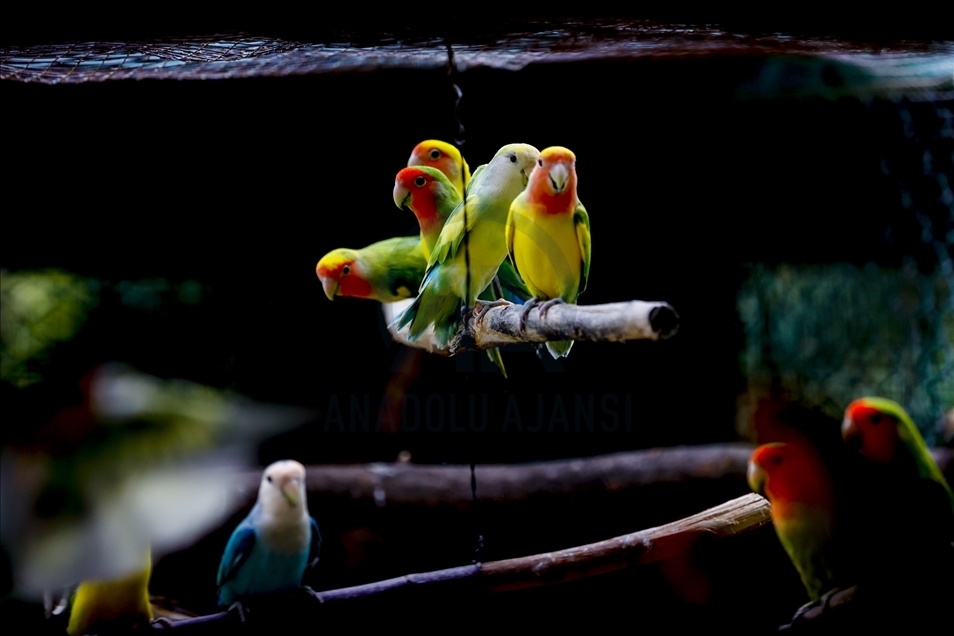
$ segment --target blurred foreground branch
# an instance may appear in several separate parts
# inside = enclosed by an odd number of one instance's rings
[[[393,327],[388,327],[392,337],[400,343],[443,355],[454,355],[463,351],[487,349],[522,342],[542,343],[547,341],[576,340],[599,342],[617,342],[642,339],[656,340],[669,338],[678,332],[679,316],[671,306],[664,302],[633,301],[584,306],[568,304],[558,304],[551,307],[542,319],[538,308],[532,309],[527,316],[524,331],[519,328],[520,317],[524,310],[523,306],[510,303],[498,306],[478,300],[475,310],[467,314],[460,329],[446,351],[434,342],[432,332],[428,331],[415,341],[410,341]],[[409,302],[382,304],[382,310],[389,325]]]
[[[422,589],[467,580],[477,583],[489,591],[501,591],[553,584],[657,561],[685,552],[697,538],[704,536],[723,538],[754,530],[770,523],[770,505],[760,495],[748,494],[678,521],[594,543],[542,554],[408,575],[382,581],[340,589],[316,592],[305,589],[286,596],[294,599],[294,611],[303,612],[292,620],[304,622],[309,618],[308,613],[325,604],[376,596],[407,588]],[[222,623],[241,624],[233,611],[157,625],[156,629],[190,629],[197,634],[219,632]],[[273,618],[267,604],[254,608],[255,623],[264,624]],[[288,620],[291,605],[282,603],[280,620]]]
[[[477,465],[481,501],[488,503],[502,503],[527,500],[532,498],[569,496],[576,493],[619,492],[633,490],[656,484],[727,480],[736,482],[745,489],[746,464],[755,446],[739,443],[673,447],[625,452],[592,457],[521,464]],[[308,500],[372,500],[379,506],[435,507],[444,506],[465,509],[472,501],[469,466],[422,465],[406,463],[347,466],[311,466],[307,468]],[[241,482],[239,496],[250,505],[255,500],[261,472],[248,473]],[[933,449],[933,456],[946,475],[954,468],[954,449]]]

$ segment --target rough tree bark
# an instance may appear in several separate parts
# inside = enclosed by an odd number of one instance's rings
[[[392,337],[400,343],[443,355],[454,355],[463,351],[493,348],[521,342],[543,343],[548,341],[575,340],[598,342],[617,342],[640,339],[656,340],[670,338],[678,332],[679,316],[667,302],[633,301],[585,306],[566,304],[553,305],[542,319],[538,308],[531,309],[527,317],[524,330],[520,330],[519,322],[523,306],[508,303],[498,307],[478,300],[475,309],[466,315],[458,332],[447,349],[439,348],[430,330],[413,342],[391,325],[396,317],[410,304],[411,300],[394,303],[382,304],[382,311]]]

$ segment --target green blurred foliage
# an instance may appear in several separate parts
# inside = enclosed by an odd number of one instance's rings
[[[736,302],[747,340],[740,360],[749,384],[781,390],[806,405],[840,419],[847,404],[858,396],[877,395],[898,401],[908,410],[928,443],[935,443],[939,434],[939,422],[954,405],[954,293],[951,280],[940,267],[934,273],[924,274],[912,263],[896,270],[869,264],[863,267],[846,264],[779,266],[751,265]]]
[[[40,380],[41,376],[32,362],[45,356],[56,343],[71,339],[85,323],[88,312],[98,304],[100,283],[58,270],[11,272],[2,269],[0,273],[0,372],[0,378],[18,387],[25,387]]]

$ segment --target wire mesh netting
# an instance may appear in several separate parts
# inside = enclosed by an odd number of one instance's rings
[[[950,180],[954,170],[954,121],[949,103],[913,104],[907,101],[875,100],[861,109],[861,124],[873,148],[871,171],[880,173],[870,223],[884,223],[883,240],[866,246],[867,264],[751,264],[736,305],[747,336],[741,363],[749,382],[782,390],[838,419],[847,403],[861,395],[881,395],[905,404],[929,443],[944,443],[952,438],[944,414],[954,408],[954,201]]]

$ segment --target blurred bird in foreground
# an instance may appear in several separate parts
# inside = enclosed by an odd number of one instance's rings
[[[868,558],[862,562],[864,568],[859,586],[869,606],[884,618],[885,608],[895,608],[889,617],[900,625],[930,628],[949,623],[949,613],[942,610],[954,596],[954,495],[912,420],[902,406],[893,401],[877,397],[866,397],[853,401],[846,409],[841,432],[848,447],[857,451],[866,461],[866,469],[859,484],[855,507],[865,530],[857,535]],[[916,605],[920,610],[911,612],[908,605]]]
[[[148,588],[152,567],[152,557],[150,549],[146,549],[144,555],[144,568],[127,576],[112,580],[83,581],[78,587],[72,600],[67,631],[70,636],[81,636],[88,633],[99,633],[120,632],[125,630],[147,626],[154,618]]]
[[[542,318],[554,303],[576,303],[579,296],[586,287],[590,266],[591,243],[589,217],[577,194],[576,156],[564,147],[549,147],[540,152],[526,189],[512,201],[506,223],[506,247],[517,272],[533,296],[524,306],[521,322],[522,327],[528,312],[541,300],[547,300],[538,308]],[[567,356],[573,344],[572,340],[545,343],[553,358]]]
[[[145,601],[152,558],[189,544],[226,518],[235,476],[253,461],[256,445],[265,438],[304,422],[312,415],[303,409],[263,405],[191,382],[159,379],[115,363],[96,367],[82,379],[80,404],[68,404],[40,422],[25,421],[4,447],[0,463],[0,537],[10,560],[15,594],[31,599],[80,584],[74,603],[69,631],[74,636],[103,623],[146,621],[152,616]],[[25,419],[34,409],[27,392],[42,389],[43,381],[22,391],[16,412]]]
[[[358,250],[343,248],[335,249],[321,258],[315,268],[326,296],[331,300],[336,296],[346,296],[376,300],[385,303],[395,302],[415,296],[423,278],[426,262],[420,236],[392,238],[377,242]]]
[[[217,576],[219,588],[219,606],[227,607],[250,597],[299,587],[306,567],[317,563],[321,540],[317,523],[309,514],[307,506],[304,466],[294,460],[283,460],[272,464],[265,469],[260,485],[257,502],[246,518],[236,527],[224,551]]]
[[[949,526],[954,529],[954,494],[932,456],[914,422],[900,404],[883,398],[867,397],[853,401],[846,409],[841,432],[846,443],[855,447],[871,463],[890,473],[892,478],[898,482],[930,488],[936,492],[941,508],[949,508],[940,516],[949,518]]]
[[[798,440],[793,436],[791,442],[765,444],[755,449],[749,461],[747,476],[748,482],[753,491],[766,497],[772,503],[771,516],[778,538],[799,574],[811,601],[816,601],[831,589],[853,583],[845,580],[845,568],[839,563],[835,545],[836,519],[835,489],[829,473],[815,450],[807,440]]]

